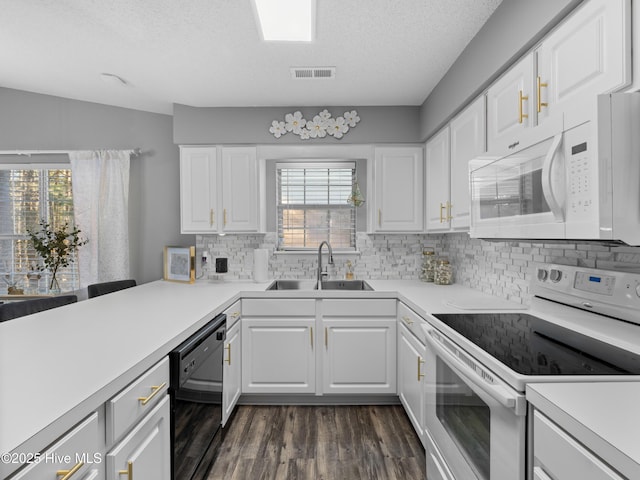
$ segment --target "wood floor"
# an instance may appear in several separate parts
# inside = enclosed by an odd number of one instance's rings
[[[424,450],[401,406],[397,405],[387,406],[240,406],[226,432],[216,461],[207,480],[356,480],[360,479],[375,480],[422,480],[426,479]]]

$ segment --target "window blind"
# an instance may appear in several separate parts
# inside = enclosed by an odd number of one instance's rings
[[[316,163],[280,163],[276,164],[278,197],[277,204],[277,221],[279,250],[295,250],[316,249],[322,241],[328,241],[334,249],[355,249],[356,216],[354,207],[346,202],[352,193],[355,176],[355,162],[318,162]]]

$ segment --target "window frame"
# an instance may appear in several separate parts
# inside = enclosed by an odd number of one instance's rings
[[[278,159],[275,165],[275,210],[276,220],[275,224],[276,234],[276,253],[311,253],[317,251],[317,246],[285,246],[282,241],[283,235],[283,224],[280,211],[285,209],[286,205],[281,204],[282,193],[281,176],[281,169],[285,168],[314,169],[329,169],[334,168],[351,170],[351,184],[348,191],[351,193],[357,180],[357,160],[349,159],[294,159],[286,160]],[[292,204],[286,204],[297,206],[299,210],[315,211],[330,210],[348,210],[351,216],[350,225],[350,247],[333,247],[334,253],[356,253],[357,216],[356,207],[347,202],[334,204],[328,203]],[[304,232],[308,231],[305,225]],[[328,237],[332,236],[329,231]]]

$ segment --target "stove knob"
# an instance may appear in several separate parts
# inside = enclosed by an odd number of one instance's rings
[[[538,280],[542,282],[546,281],[548,274],[547,270],[543,269],[538,269],[537,276]]]
[[[639,298],[640,296],[640,284],[636,285],[636,293]]]
[[[562,272],[561,270],[553,269],[550,272],[550,280],[555,283],[559,282],[561,280],[562,276]]]

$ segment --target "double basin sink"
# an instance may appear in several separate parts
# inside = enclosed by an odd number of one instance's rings
[[[327,280],[319,282],[312,280],[276,280],[265,290],[355,290],[372,291],[373,289],[366,281],[360,280]]]

